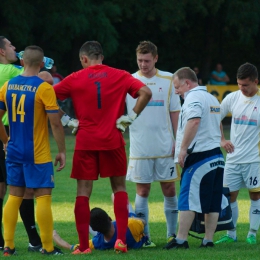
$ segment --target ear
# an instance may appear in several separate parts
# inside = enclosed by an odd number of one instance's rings
[[[24,62],[22,58],[20,61],[21,66],[24,67]]]
[[[0,54],[3,56],[5,56],[5,50],[1,48],[0,49]]]
[[[158,55],[156,55],[154,59],[156,63],[158,60]]]
[[[41,65],[40,63],[40,68],[43,68],[44,66],[44,62],[42,61]]]

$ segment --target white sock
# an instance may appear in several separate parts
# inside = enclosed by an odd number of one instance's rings
[[[230,204],[232,212],[232,218],[234,226],[234,229],[232,230],[228,230],[227,233],[231,238],[236,239],[237,236],[236,231],[236,227],[239,214],[238,208],[238,204],[236,200],[235,202],[231,203]]]
[[[251,200],[251,204],[249,212],[250,228],[251,231],[257,233],[255,232],[259,229],[260,221],[260,200],[256,200],[256,201]]]
[[[145,220],[146,224],[144,228],[144,234],[150,238],[149,225],[148,221],[149,217],[148,199],[148,198],[143,197],[136,194],[135,203],[135,212],[138,218]]]
[[[130,202],[128,205],[129,214],[130,213],[135,213],[135,212]]]
[[[90,225],[89,227],[89,232],[92,236],[96,236],[98,232],[93,230]]]
[[[178,205],[177,196],[171,197],[165,197],[164,195],[164,212],[166,217],[167,231],[167,238],[171,237],[174,234],[176,234],[177,225],[178,215]]]

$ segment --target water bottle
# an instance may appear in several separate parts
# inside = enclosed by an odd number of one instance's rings
[[[52,68],[54,64],[54,60],[50,58],[44,56],[43,60],[44,64],[44,66],[46,69],[50,69]],[[24,58],[23,57],[24,51],[20,51],[19,53],[16,53],[16,55],[20,60]]]

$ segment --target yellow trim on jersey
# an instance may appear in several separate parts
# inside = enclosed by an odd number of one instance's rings
[[[175,182],[180,180],[181,178],[181,174],[179,166],[179,164],[175,164],[175,169],[177,173],[177,177],[173,179],[169,180],[161,181],[159,182]]]
[[[89,240],[89,248],[92,250],[96,249],[95,248],[93,244],[92,240],[93,239]]]
[[[249,189],[250,192],[259,192],[260,191],[260,187],[257,188]]]
[[[144,235],[143,233],[144,229],[144,225],[142,220],[135,218],[128,218],[128,227],[132,235],[136,242],[139,242],[142,238]]]

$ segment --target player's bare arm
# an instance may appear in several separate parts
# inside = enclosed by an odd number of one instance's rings
[[[58,171],[62,170],[65,166],[66,161],[66,157],[65,153],[66,153],[65,143],[65,139],[63,127],[61,123],[60,118],[58,113],[49,113],[48,115],[54,138],[57,144],[59,153],[56,156],[54,165],[56,166],[58,163],[59,161],[59,167],[57,168],[57,172]]]
[[[2,122],[2,119],[3,115],[7,112],[3,110],[0,110],[0,122],[1,120],[0,125],[0,138],[2,142],[4,145],[5,146],[7,146],[6,145],[8,141],[8,137],[4,126]],[[4,146],[4,150],[5,148]]]
[[[227,153],[231,153],[234,152],[234,146],[230,140],[226,140],[224,136],[222,123],[220,124],[221,136],[221,147],[225,149]]]

